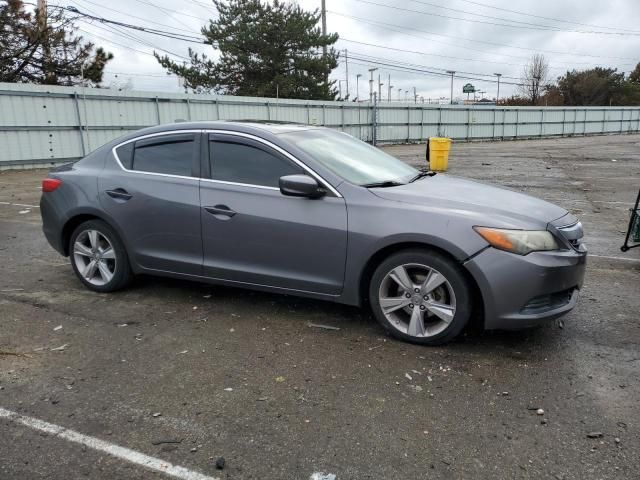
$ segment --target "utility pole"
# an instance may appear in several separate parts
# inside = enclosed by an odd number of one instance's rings
[[[500,73],[494,73],[495,76],[497,76],[497,89],[496,102],[496,106],[497,106],[499,102],[500,84],[500,77],[503,75]]]
[[[346,48],[345,47],[344,53],[345,51],[345,58],[346,78],[346,94],[345,99],[348,100],[350,95],[349,90],[349,80],[348,59],[348,52]]]
[[[373,76],[373,72],[379,70],[376,68],[371,68],[367,70],[370,72],[369,88],[370,92],[370,100],[368,101],[372,102],[373,100],[373,83],[374,81]]]
[[[321,0],[321,15],[322,31],[323,37],[327,35],[326,11],[326,0]],[[327,54],[327,48],[326,43],[323,47],[323,58],[326,62]],[[328,88],[329,83],[328,80],[328,71],[325,75],[325,84]]]
[[[393,88],[390,81],[390,74],[388,74],[388,84],[387,82],[388,88],[388,102],[392,101],[391,100],[391,89]]]
[[[381,81],[381,78],[379,73],[378,78],[378,94],[377,99],[378,97],[379,101],[382,99],[381,91],[381,87],[384,85]]]
[[[417,103],[417,98],[416,87],[413,87],[413,93],[414,99],[414,103]]]
[[[343,101],[342,92],[342,84],[343,80],[338,80],[339,86],[339,100]]]
[[[359,101],[359,78],[363,75],[361,74],[357,74],[356,77],[356,99],[355,97],[356,102]]]
[[[453,104],[453,86],[454,76],[456,72],[454,71],[448,70],[447,73],[451,75],[451,81],[450,100],[450,104]]]

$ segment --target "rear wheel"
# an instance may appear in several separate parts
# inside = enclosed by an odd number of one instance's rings
[[[71,235],[69,249],[73,270],[84,285],[92,290],[100,292],[110,292],[123,288],[130,282],[132,275],[126,251],[119,237],[111,227],[101,220],[90,220],[79,225]]]
[[[447,342],[459,334],[467,323],[471,313],[471,297],[469,287],[462,268],[452,260],[438,253],[425,250],[408,250],[394,254],[381,263],[375,271],[370,282],[369,297],[375,318],[392,335],[402,340],[425,345],[437,345]]]

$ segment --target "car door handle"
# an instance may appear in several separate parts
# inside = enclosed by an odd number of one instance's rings
[[[212,207],[211,206],[203,207],[207,212],[217,217],[224,217],[231,218],[237,213],[225,205],[216,205]]]
[[[132,198],[132,195],[130,194],[125,190],[121,188],[116,188],[118,189],[111,190],[107,190],[105,193],[111,197],[115,199],[122,200],[126,201]]]

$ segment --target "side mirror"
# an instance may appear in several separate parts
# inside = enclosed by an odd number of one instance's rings
[[[298,197],[317,198],[323,196],[326,192],[318,183],[315,179],[307,175],[302,174],[280,176],[279,183],[280,190],[283,195]]]

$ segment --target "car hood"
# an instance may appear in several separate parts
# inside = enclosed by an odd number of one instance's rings
[[[545,228],[548,223],[569,213],[563,208],[553,204],[518,192],[444,174],[439,174],[404,185],[387,188],[374,188],[369,190],[380,198],[398,202],[423,206],[428,209],[447,210],[457,214],[474,218],[474,222],[479,225],[507,228]]]

